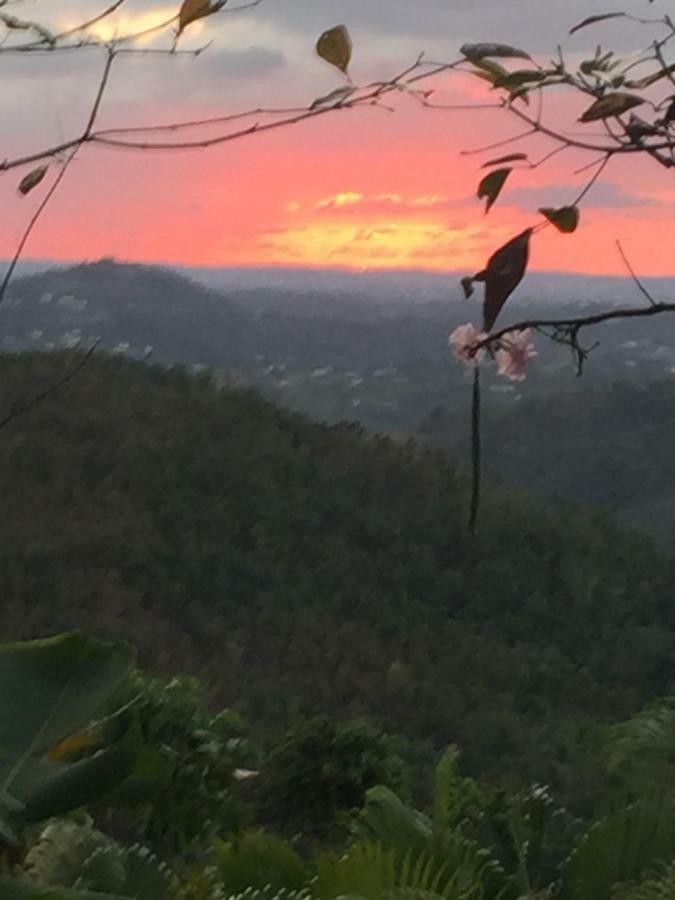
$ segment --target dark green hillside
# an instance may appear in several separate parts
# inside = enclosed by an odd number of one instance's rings
[[[501,477],[508,484],[525,488],[549,501],[573,501],[594,506],[633,526],[651,530],[669,549],[674,547],[675,503],[675,381],[671,378],[645,384],[621,382],[599,388],[583,383],[575,390],[547,399],[532,397],[502,412],[493,408],[484,419],[485,463],[492,477]],[[428,443],[445,447],[453,454],[467,454],[466,430],[458,430],[455,417],[437,409],[421,425]]]
[[[145,665],[197,672],[209,679],[221,701],[234,704],[268,729],[280,727],[301,710],[373,716],[423,748],[461,743],[469,769],[496,777],[512,772],[569,789],[574,765],[579,796],[594,788],[595,772],[583,743],[598,723],[631,714],[646,700],[675,689],[675,613],[672,566],[646,540],[581,511],[545,509],[513,494],[492,495],[485,507],[481,540],[472,545],[465,532],[467,486],[455,465],[441,453],[364,435],[356,425],[325,426],[278,409],[252,392],[236,389],[218,391],[208,378],[100,356],[57,396],[0,432],[0,585],[2,638],[30,637],[82,626],[98,634],[128,636],[140,647]],[[0,402],[2,409],[46,384],[70,361],[61,355],[0,358]]]

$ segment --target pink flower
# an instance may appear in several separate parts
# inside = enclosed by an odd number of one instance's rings
[[[527,329],[517,332],[512,332],[501,338],[499,347],[496,351],[495,356],[498,368],[498,374],[515,381],[522,381],[525,377],[525,369],[529,360],[538,355],[531,341],[531,329]]]
[[[449,335],[449,343],[452,347],[456,357],[464,362],[468,365],[474,365],[482,361],[485,355],[485,348],[482,347],[477,349],[476,345],[487,337],[486,332],[479,332],[472,323],[459,326]]]

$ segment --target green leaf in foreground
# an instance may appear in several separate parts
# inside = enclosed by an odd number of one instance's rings
[[[134,656],[126,644],[102,642],[74,632],[47,640],[10,644],[0,648],[0,820],[13,827],[80,805],[102,783],[110,783],[112,768],[123,765],[121,760],[128,747],[108,748],[71,766],[49,758],[49,751],[69,736],[86,729],[126,681],[133,667]]]

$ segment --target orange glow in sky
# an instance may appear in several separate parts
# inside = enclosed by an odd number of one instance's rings
[[[489,217],[475,194],[484,156],[462,155],[461,151],[514,133],[514,125],[501,113],[451,113],[419,109],[409,102],[391,113],[373,109],[340,113],[263,136],[254,136],[214,149],[175,153],[126,152],[95,147],[85,148],[30,240],[27,257],[76,260],[112,255],[128,260],[215,266],[345,267],[352,269],[409,269],[471,272],[483,266],[488,256],[517,231],[538,221],[537,207],[561,205],[577,193],[585,177],[572,174],[587,158],[561,155],[541,169],[514,171]],[[581,227],[575,235],[563,236],[549,229],[536,236],[532,252],[532,269],[605,274],[625,273],[615,242],[620,239],[636,270],[645,275],[674,275],[675,218],[670,214],[675,191],[666,172],[650,162],[610,166],[583,209]],[[16,194],[17,172],[2,178],[5,203],[0,231],[0,257],[8,257],[42,196],[39,189],[24,199]],[[168,12],[157,7],[142,24],[151,25]],[[184,97],[178,116],[195,112]],[[540,141],[535,152],[550,150],[550,144]],[[215,111],[198,106],[199,116]]]

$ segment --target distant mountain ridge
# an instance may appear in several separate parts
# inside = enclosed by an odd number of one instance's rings
[[[0,310],[0,350],[13,352],[29,349],[48,350],[100,341],[102,349],[139,359],[215,369],[228,379],[255,386],[282,403],[329,422],[357,418],[371,429],[412,432],[433,408],[441,403],[454,419],[466,413],[466,369],[453,360],[446,337],[455,326],[479,317],[479,301],[456,298],[457,280],[444,276],[376,274],[227,271],[230,286],[205,284],[176,270],[105,260],[52,269],[15,279]],[[587,363],[584,384],[605,384],[628,377],[638,383],[675,374],[675,328],[668,328],[668,319],[611,323],[594,330],[592,339],[601,342]],[[572,389],[575,383],[573,364],[566,349],[537,338],[538,357],[525,385],[515,386],[486,372],[486,403],[504,409],[528,396],[552,396]],[[512,298],[503,314],[504,324],[535,315],[548,317],[584,313],[597,295],[582,293],[583,278],[564,282],[581,286],[570,300]],[[534,274],[525,281],[528,290],[548,277]],[[633,302],[634,285],[627,279],[621,283]],[[595,284],[614,291],[616,278]],[[305,278],[302,291],[291,287]]]
[[[127,263],[111,258],[76,265],[97,265],[102,262],[176,272],[216,290],[249,290],[268,289],[299,294],[317,292],[356,294],[373,300],[388,298],[398,302],[426,302],[459,300],[461,296],[459,281],[467,272],[463,270],[449,270],[443,273],[409,270],[356,270],[323,268],[186,266],[167,263]],[[583,296],[585,303],[621,304],[641,302],[631,278],[624,276],[601,276],[544,271],[529,272],[512,301],[518,305],[534,300],[559,303],[574,302]],[[72,263],[54,261],[29,260],[20,262],[17,272],[19,277],[48,271],[74,268]],[[670,277],[646,277],[641,280],[656,296],[675,297],[675,274]],[[0,261],[0,272],[6,265],[6,261]]]

